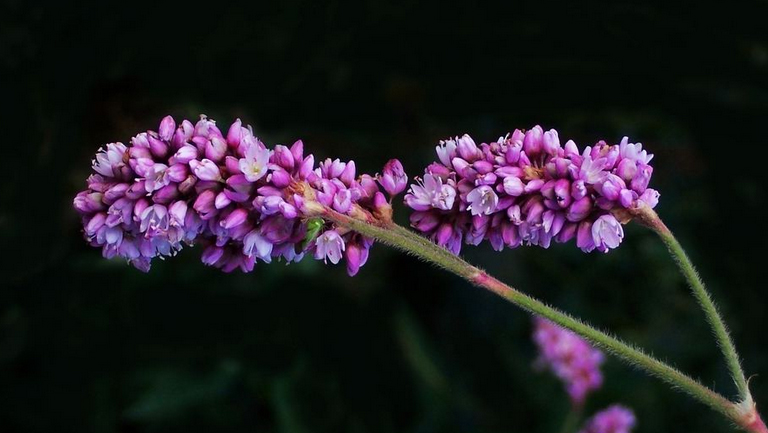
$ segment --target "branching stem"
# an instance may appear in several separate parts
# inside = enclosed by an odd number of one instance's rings
[[[635,367],[659,378],[673,387],[686,393],[695,399],[720,413],[746,431],[754,433],[768,433],[751,399],[735,403],[673,367],[618,339],[507,285],[427,239],[407,229],[392,222],[390,218],[354,217],[338,213],[328,207],[310,205],[311,212],[340,226],[360,233],[440,267],[476,285],[492,292],[532,314],[543,317],[579,335]],[[683,253],[676,241],[668,241],[673,245]],[[692,266],[688,265],[687,269],[695,275]],[[705,298],[714,307],[708,294]],[[700,291],[705,294],[699,280]],[[722,331],[728,336],[723,325]]]

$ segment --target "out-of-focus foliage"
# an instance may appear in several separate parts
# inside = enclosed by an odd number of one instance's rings
[[[105,261],[82,241],[70,200],[84,184],[92,155],[99,146],[154,126],[162,115],[193,116],[201,111],[221,121],[240,116],[271,144],[301,138],[316,155],[356,159],[361,171],[374,171],[391,157],[400,158],[411,175],[422,172],[439,138],[465,132],[490,140],[514,128],[539,123],[581,143],[630,135],[656,154],[653,186],[663,192],[658,210],[689,250],[722,307],[750,373],[768,374],[764,284],[766,187],[762,160],[768,104],[768,37],[764,23],[768,6],[758,2],[724,6],[578,2],[556,8],[552,4],[507,2],[498,7],[421,2],[399,4],[284,1],[171,5],[158,2],[33,2],[9,0],[0,5],[0,69],[4,126],[0,197],[0,238],[4,253],[0,299],[0,432],[180,432],[203,431],[326,432],[556,432],[569,408],[558,380],[531,370],[534,355],[529,318],[516,308],[451,276],[377,244],[358,277],[348,278],[343,270],[308,261],[297,266],[259,265],[253,275],[223,274],[198,263],[199,250],[188,250],[142,274],[122,263]],[[623,247],[609,255],[583,254],[571,245],[495,253],[486,248],[466,248],[465,257],[514,285],[644,347],[729,395],[734,393],[706,325],[660,242],[646,230],[629,226]],[[636,410],[640,432],[732,431],[715,413],[609,357],[605,367],[605,386],[589,400],[587,414],[617,401]],[[757,402],[768,405],[768,384],[760,375],[751,382]],[[397,206],[397,219],[407,221],[406,209]]]

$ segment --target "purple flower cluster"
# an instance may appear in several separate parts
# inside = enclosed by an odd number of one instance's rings
[[[611,211],[644,205],[653,208],[658,203],[659,193],[648,187],[653,169],[649,164],[653,156],[642,149],[642,144],[629,143],[626,136],[618,145],[609,145],[603,140],[580,151],[571,139],[562,146],[557,130],[544,131],[539,125],[527,131],[516,130],[492,143],[483,143],[478,146],[469,135],[443,140],[436,148],[439,160],[426,168],[423,178],[411,186],[405,197],[406,204],[415,211],[411,216],[411,226],[431,237],[435,242],[458,254],[463,243],[475,245],[487,239],[496,251],[506,247],[514,248],[524,244],[548,248],[552,241],[565,242],[575,238],[578,247],[587,252],[594,250],[605,252],[620,245],[623,237],[622,225]]]
[[[572,401],[580,406],[584,401],[588,393],[599,388],[602,384],[602,375],[600,371],[600,366],[604,359],[602,352],[594,348],[576,334],[557,325],[545,319],[536,317],[534,321],[534,328],[533,338],[540,354],[536,362],[537,366],[551,371],[564,382],[568,393]]]
[[[129,146],[119,143],[109,143],[96,154],[87,189],[76,196],[74,206],[81,215],[85,236],[92,246],[101,247],[104,257],[122,256],[137,268],[147,272],[153,258],[173,255],[185,245],[203,244],[202,262],[229,272],[238,268],[245,272],[251,271],[257,258],[268,263],[280,257],[288,262],[301,260],[308,252],[317,259],[337,263],[345,257],[349,275],[354,275],[366,261],[373,239],[339,228],[306,214],[305,200],[310,199],[341,213],[371,212],[390,206],[378,184],[392,197],[405,189],[408,180],[398,160],[388,162],[381,176],[356,175],[355,163],[328,159],[316,165],[314,155],[305,155],[303,143],[299,140],[290,147],[279,145],[270,150],[238,119],[229,128],[225,137],[214,121],[203,116],[195,125],[187,119],[178,124],[168,115],[161,122],[157,131],[147,131],[133,137]]]
[[[587,395],[602,386],[602,375],[599,369],[604,359],[602,352],[594,348],[590,344],[574,333],[540,317],[534,317],[533,339],[538,349],[539,355],[534,365],[538,368],[550,370],[563,381],[573,404],[579,407],[584,405]],[[629,433],[635,424],[635,417],[631,410],[620,405],[613,405],[596,414],[586,422],[580,433]]]
[[[631,410],[620,405],[612,405],[596,414],[587,421],[580,433],[629,433],[634,427],[636,422],[634,414]]]

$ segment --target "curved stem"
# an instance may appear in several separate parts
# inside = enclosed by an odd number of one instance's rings
[[[692,292],[703,311],[727,363],[730,374],[738,390],[740,401],[751,402],[752,398],[748,386],[748,382],[741,365],[735,346],[723,319],[705,286],[683,248],[671,231],[661,220],[657,213],[648,207],[641,207],[637,214],[639,222],[655,231],[665,244],[676,262],[681,272],[688,282]]]
[[[505,284],[419,235],[388,221],[370,222],[344,215],[327,208],[318,211],[318,215],[339,225],[373,238],[447,270],[477,286],[487,289],[523,309],[536,315],[546,318],[555,323],[574,332],[632,365],[657,377],[724,415],[739,425],[743,425],[743,416],[729,400],[671,366],[622,341]]]

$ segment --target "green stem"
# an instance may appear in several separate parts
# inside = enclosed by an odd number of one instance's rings
[[[324,218],[334,222],[338,225],[376,239],[382,242],[447,270],[477,286],[487,289],[530,313],[543,317],[576,333],[600,347],[638,368],[658,377],[669,384],[724,415],[742,426],[743,416],[729,400],[676,369],[632,346],[556,309],[505,284],[426,239],[391,222],[370,222],[344,215],[324,207],[318,214]]]
[[[703,311],[719,346],[726,360],[730,374],[738,390],[740,401],[751,402],[752,398],[748,386],[748,382],[741,365],[735,346],[723,319],[705,286],[683,248],[671,231],[661,220],[656,212],[646,206],[639,210],[639,222],[651,228],[658,234],[675,260],[681,272],[687,280],[693,294]]]
[[[575,433],[578,429],[579,421],[580,423],[583,410],[583,406],[579,404],[572,406],[563,422],[562,426],[560,430],[561,433]]]

